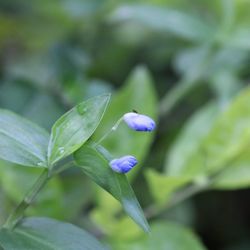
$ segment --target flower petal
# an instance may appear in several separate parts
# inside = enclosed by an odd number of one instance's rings
[[[155,124],[154,120],[149,117],[145,115],[140,114],[133,112],[129,112],[124,115],[123,118],[127,125],[132,129],[136,131],[145,131],[149,132],[155,129],[156,124]]]
[[[137,161],[135,157],[130,155],[128,155],[117,159],[113,159],[109,164],[112,169],[116,172],[121,173],[126,173],[130,171],[137,163]]]

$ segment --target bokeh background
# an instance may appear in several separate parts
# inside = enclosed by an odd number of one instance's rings
[[[116,0],[0,0],[0,107],[11,110],[35,122],[48,130],[61,115],[79,102],[96,95],[111,92],[112,100],[103,121],[93,139],[99,138],[124,113],[133,109],[151,116],[158,122],[156,133],[148,135],[135,135],[123,127],[103,144],[115,155],[133,153],[140,161],[138,168],[131,173],[130,180],[152,226],[157,221],[175,222],[189,227],[196,233],[207,249],[216,250],[250,250],[250,193],[248,189],[250,182],[250,159],[245,160],[245,169],[235,174],[236,180],[223,182],[216,188],[212,188],[191,196],[169,209],[158,209],[158,205],[167,204],[167,196],[179,186],[171,188],[165,184],[160,183],[161,178],[177,173],[191,154],[204,155],[197,147],[200,139],[197,135],[207,133],[215,120],[230,106],[238,93],[246,91],[250,76],[250,0],[244,0],[143,0],[126,1]],[[71,222],[85,228],[97,237],[118,249],[142,249],[143,233],[126,216],[116,213],[120,208],[111,197],[101,191],[82,173],[75,169],[65,172],[51,181],[26,214],[31,215],[47,216]],[[4,222],[9,212],[22,198],[26,190],[33,184],[40,171],[29,169],[0,161],[0,223]],[[197,175],[196,182],[200,184],[207,181],[206,176]],[[163,235],[161,240],[157,239],[155,244],[167,244]],[[247,113],[243,113],[244,122],[250,124],[246,117]],[[165,189],[164,197],[158,195]],[[239,132],[238,137],[245,136]],[[126,245],[120,247],[120,242]],[[250,94],[248,103],[250,107]]]

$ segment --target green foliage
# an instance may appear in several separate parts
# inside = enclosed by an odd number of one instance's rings
[[[0,159],[0,223],[4,223],[12,208],[22,200],[21,207],[29,206],[24,215],[46,216],[72,222],[86,229],[99,237],[116,249],[178,249],[204,249],[195,236],[188,230],[167,221],[180,221],[196,228],[209,249],[250,249],[247,199],[250,185],[249,156],[250,123],[249,118],[249,89],[250,35],[249,0],[218,0],[210,1],[156,0],[100,1],[96,0],[44,1],[0,1]],[[39,219],[26,219],[24,231],[23,224],[6,223],[15,230],[1,229],[0,238],[12,249],[39,249],[33,238],[36,234],[41,244],[48,235],[50,246],[42,246],[41,249],[64,249],[56,246],[59,233],[63,233],[62,240],[68,240],[63,231],[49,234]],[[139,133],[130,129],[123,123],[101,142],[102,148],[96,144],[124,114],[133,110],[150,116],[158,123],[154,133]],[[112,172],[108,164],[110,159],[121,157],[126,154],[135,155],[139,164],[126,176]],[[142,212],[152,226],[152,234],[145,234],[137,224],[145,229],[149,228]],[[39,175],[49,182],[40,192]],[[176,207],[174,206],[200,192],[198,197]],[[245,188],[236,192],[219,192],[216,190],[233,190]],[[82,241],[82,239],[71,238],[72,244]],[[30,121],[48,130],[52,130],[51,135]],[[13,246],[20,243],[25,239],[26,246]],[[111,91],[112,97],[107,108],[108,95]],[[39,194],[35,200],[36,193],[27,191],[34,188]],[[16,222],[20,220],[23,213],[17,213]],[[223,216],[217,216],[218,209],[224,211]],[[186,204],[193,208],[191,213],[186,210]],[[45,218],[48,227],[54,223]],[[76,168],[72,153],[79,164]],[[0,249],[6,248],[0,240]],[[95,97],[86,102],[80,103],[90,97]],[[122,213],[121,204],[126,212]],[[73,249],[82,249],[83,245]],[[91,249],[99,249],[93,245]]]
[[[232,103],[215,122],[211,129],[201,141],[198,149],[202,153],[198,154],[192,154],[190,158],[186,161],[184,166],[179,173],[186,175],[196,176],[203,173],[210,175],[220,170],[228,165],[234,158],[239,156],[248,146],[249,142],[248,142],[250,134],[249,110],[249,106],[248,102],[250,95],[249,89],[245,89]]]
[[[93,98],[85,102],[80,103],[74,108],[69,111],[64,115],[53,125],[49,144],[48,149],[48,163],[51,167],[55,162],[69,155],[75,151],[90,137],[97,127],[104,113],[108,103],[110,96],[108,95],[105,95]]]
[[[152,250],[157,248],[159,250],[204,250],[206,249],[197,237],[189,230],[177,224],[171,223],[157,222],[152,225],[152,229],[151,233],[148,237],[144,236],[137,238],[130,242],[116,243],[114,249],[121,250],[129,249],[134,250]]]
[[[192,179],[184,176],[173,176],[163,175],[153,170],[147,170],[146,175],[147,181],[151,192],[157,204],[162,205],[167,202],[171,198],[171,194],[175,191],[179,189],[179,188],[192,181]],[[158,191],[161,190],[161,192]]]
[[[213,34],[213,30],[210,25],[198,18],[193,15],[185,13],[180,11],[169,9],[165,9],[157,7],[150,5],[145,5],[127,5],[119,7],[111,16],[111,20],[118,21],[134,20],[140,22],[144,25],[154,30],[158,30],[172,33],[182,38],[193,41],[203,41],[211,39],[211,34]]]
[[[9,111],[4,110],[0,110],[0,121],[1,125],[0,132],[0,139],[1,143],[0,148],[0,157],[5,160],[22,165],[26,166],[35,167],[47,167],[47,159],[46,154],[49,137],[48,133],[36,125],[17,115]]]
[[[133,71],[125,82],[123,88],[113,95],[110,103],[101,125],[95,134],[95,138],[98,139],[105,133],[111,129],[112,127],[122,115],[133,110],[135,110],[140,113],[145,114],[155,119],[157,115],[157,98],[151,77],[148,71],[145,67],[140,66],[133,70]],[[144,158],[147,153],[148,149],[153,138],[153,133],[148,133],[144,134],[136,132],[130,129],[125,125],[121,123],[121,127],[102,142],[102,145],[110,151],[116,157],[126,154],[130,154],[135,156],[139,162]]]
[[[120,201],[123,207],[126,212],[141,228],[147,232],[149,231],[149,227],[145,218],[142,210],[125,175],[123,174],[115,173],[109,166],[109,159],[105,158],[105,155],[102,154],[103,150],[100,152],[98,152],[98,148],[94,148],[89,146],[82,146],[74,155],[74,157],[78,166],[92,179],[100,186],[110,193],[119,201]]]
[[[0,243],[3,248],[7,250],[15,249],[24,250],[31,250],[35,249],[40,250],[50,249],[57,250],[80,250],[91,249],[102,250],[107,249],[90,235],[81,229],[68,223],[63,223],[52,219],[44,218],[34,217],[23,220],[13,231],[4,228],[0,230]]]

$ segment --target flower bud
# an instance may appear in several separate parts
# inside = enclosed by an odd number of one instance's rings
[[[133,112],[129,112],[124,115],[123,118],[127,125],[132,129],[138,131],[150,131],[154,130],[154,129],[156,125],[154,121],[154,120],[149,117],[145,115],[140,114]]]
[[[130,155],[128,155],[117,159],[113,159],[109,164],[112,169],[116,172],[121,173],[126,173],[130,171],[137,163],[137,161],[135,157]]]

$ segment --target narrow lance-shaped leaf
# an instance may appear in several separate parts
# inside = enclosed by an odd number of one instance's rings
[[[47,167],[47,150],[49,138],[49,134],[44,130],[35,124],[21,117],[10,111],[0,109],[0,158],[15,163],[26,166],[35,167]]]
[[[41,250],[87,250],[85,249],[94,250],[103,250],[107,249],[100,244],[97,240],[86,232],[79,228],[71,224],[67,223],[60,222],[52,219],[44,218],[32,218],[28,218],[24,220],[12,231],[4,228],[0,230],[0,250],[1,246],[6,250],[34,250],[32,249]]]
[[[149,231],[149,227],[139,203],[136,198],[134,193],[125,175],[114,172],[110,167],[107,159],[97,149],[90,146],[84,145],[73,155],[77,164],[90,178],[100,186],[107,191],[117,199],[122,205],[127,214],[145,231]]]
[[[88,140],[95,130],[100,122],[102,118],[110,98],[110,94],[106,94],[92,98],[79,104],[65,114],[56,121],[52,128],[48,151],[48,160],[50,165],[65,157],[69,155],[75,151]]]

